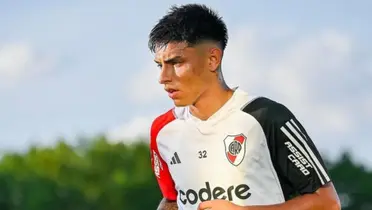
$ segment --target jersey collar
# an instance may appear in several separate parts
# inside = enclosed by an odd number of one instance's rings
[[[190,122],[195,124],[198,128],[203,128],[203,130],[208,129],[212,127],[226,116],[235,107],[234,105],[236,101],[236,98],[240,95],[241,91],[238,86],[232,89],[234,90],[232,97],[219,109],[210,117],[206,120],[201,120],[191,114],[189,107],[187,107],[187,110],[188,118]]]

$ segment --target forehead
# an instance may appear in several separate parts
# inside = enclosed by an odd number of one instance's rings
[[[172,58],[177,56],[184,57],[195,51],[195,48],[188,46],[186,43],[180,42],[175,43],[171,42],[173,43],[169,43],[166,45],[157,47],[155,51],[155,60],[164,60]]]

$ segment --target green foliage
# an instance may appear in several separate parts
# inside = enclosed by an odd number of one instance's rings
[[[54,148],[31,147],[26,154],[5,154],[0,163],[0,210],[16,210],[71,209],[88,210],[151,209],[160,201],[160,194],[151,170],[148,146],[143,143],[128,145],[121,143],[111,143],[104,137],[99,136],[93,139],[83,148],[71,146],[63,142],[59,142]],[[146,198],[144,202],[141,198]]]
[[[332,164],[330,172],[331,172],[332,179],[339,194],[342,199],[343,203],[343,210],[363,210],[372,209],[372,172],[367,170],[364,166],[356,164],[352,159],[350,153],[345,152],[341,157],[336,163]]]
[[[0,161],[0,210],[63,210],[68,209],[91,210],[116,210],[120,209],[133,210],[155,209],[161,198],[156,181],[151,169],[148,145],[144,143],[139,143],[128,145],[121,143],[112,143],[102,135],[79,143],[79,146],[74,147],[62,141],[58,142],[54,147],[31,147],[25,154],[5,154]],[[346,210],[352,210],[372,209],[372,173],[363,167],[353,162],[349,154],[345,153],[337,162],[328,162],[331,176],[342,199]]]

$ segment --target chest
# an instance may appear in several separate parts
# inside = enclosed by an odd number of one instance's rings
[[[254,171],[259,168],[261,169],[264,160],[266,146],[265,137],[259,124],[248,117],[242,117],[241,116],[228,118],[222,123],[210,125],[203,125],[196,126],[187,122],[183,121],[175,123],[159,136],[158,141],[159,150],[163,158],[167,164],[174,180],[179,185],[191,185],[195,184],[199,185],[207,181],[215,183],[240,183],[250,171]]]

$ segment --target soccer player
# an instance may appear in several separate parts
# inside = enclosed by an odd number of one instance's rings
[[[230,88],[224,80],[221,68],[221,64],[228,38],[227,28],[221,17],[205,5],[195,4],[173,6],[167,15],[161,18],[151,31],[149,37],[149,48],[155,55],[155,61],[159,67],[160,77],[159,81],[175,105],[153,121],[151,129],[151,163],[161,191],[164,198],[159,205],[158,210],[176,209],[189,210],[318,210],[339,210],[340,206],[338,197],[323,161],[316,147],[303,126],[286,106],[263,96],[254,96],[239,88]]]

